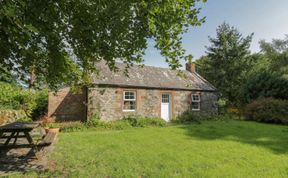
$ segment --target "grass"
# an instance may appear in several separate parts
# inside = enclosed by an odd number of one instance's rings
[[[40,173],[40,176],[65,177],[178,177],[241,177],[245,178],[252,177],[288,177],[288,127],[284,126],[263,124],[253,122],[241,121],[205,121],[200,124],[184,125],[177,125],[160,128],[135,128],[117,131],[89,131],[69,133],[61,133],[59,141],[56,148],[50,158],[53,166],[53,170],[45,173]],[[39,176],[34,172],[29,172],[23,176]]]

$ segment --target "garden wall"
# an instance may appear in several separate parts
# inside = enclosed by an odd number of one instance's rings
[[[0,110],[0,125],[8,123],[15,122],[15,121],[26,117],[26,115],[24,111],[22,110]]]

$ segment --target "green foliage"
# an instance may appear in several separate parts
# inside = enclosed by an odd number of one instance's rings
[[[259,42],[260,44],[261,51],[267,54],[277,54],[288,51],[288,35],[286,35],[284,39],[273,39],[271,43],[269,42],[264,41],[266,40],[262,40]]]
[[[24,122],[28,122],[32,121],[31,117],[24,117],[19,119],[16,121]]]
[[[137,115],[131,115],[127,116],[120,120],[112,121],[101,121],[100,119],[100,115],[96,113],[96,114],[87,121],[83,123],[61,123],[61,131],[66,132],[81,131],[86,129],[109,130],[119,130],[128,129],[134,127],[151,127],[149,126],[162,127],[167,126],[167,124],[163,119],[154,117],[150,118],[148,117],[144,117]]]
[[[156,117],[145,117],[138,115],[130,115],[126,116],[121,120],[126,121],[132,125],[130,126],[137,127],[143,127],[154,126],[163,127],[167,125],[167,124],[163,119]]]
[[[22,103],[21,102],[19,99],[20,98],[19,95],[21,95],[22,91],[21,88],[18,87],[14,85],[12,85],[8,83],[0,82],[0,107],[2,110],[7,109],[20,109]]]
[[[88,127],[96,127],[100,124],[101,120],[100,122],[101,117],[100,119],[100,114],[99,113],[95,113],[92,117],[85,122],[85,125]]]
[[[159,49],[171,68],[174,69],[181,67],[179,60],[184,56],[185,52],[181,44],[182,35],[192,26],[199,26],[204,22],[204,18],[200,19],[197,17],[201,9],[196,7],[201,0],[181,0],[161,1],[155,0],[143,1],[145,0],[133,1],[121,0],[113,1],[101,0],[96,2],[92,0],[82,1],[69,1],[63,0],[57,1],[20,0],[16,1],[0,1],[0,22],[1,26],[0,31],[0,63],[9,70],[13,70],[23,80],[27,81],[26,75],[31,73],[32,67],[35,69],[36,79],[43,79],[48,83],[50,87],[56,87],[66,82],[78,82],[78,77],[83,82],[88,82],[90,72],[94,70],[94,63],[104,60],[110,68],[114,71],[116,70],[115,61],[117,59],[127,64],[127,68],[134,63],[140,63],[147,45],[147,40],[154,39],[156,43],[155,47]]]
[[[254,60],[253,69],[249,74],[246,81],[241,85],[241,96],[242,104],[246,104],[258,98],[265,97],[272,97],[278,99],[288,99],[288,45],[288,36],[284,39],[273,39],[271,43],[263,41],[260,41],[260,47],[262,52],[259,54],[255,54],[250,57]]]
[[[0,82],[0,109],[3,110],[7,110],[11,109],[18,110],[24,110],[28,118],[37,119],[41,116],[47,113],[48,99],[48,90],[44,90],[32,92],[33,91],[30,92],[18,86],[3,82]]]
[[[253,120],[261,122],[276,123],[282,123],[287,124],[288,122],[288,100],[282,100],[270,98],[263,98],[255,100],[254,101],[246,106],[245,111],[245,115],[248,120]]]
[[[58,123],[46,123],[42,126],[44,126],[44,128],[59,128],[62,126]]]
[[[67,122],[65,123],[61,123],[60,126],[60,131],[63,132],[75,132],[87,130],[87,126],[80,122]]]
[[[48,89],[44,89],[40,90],[34,93],[36,106],[35,107],[33,110],[32,114],[31,115],[33,119],[34,120],[35,120],[44,115],[48,112]]]
[[[225,114],[227,112],[228,106],[228,101],[226,99],[220,98],[217,102],[218,109],[218,113],[221,114]]]
[[[251,74],[251,75],[247,80],[242,86],[242,103],[249,103],[253,100],[263,97],[272,97],[278,99],[288,99],[288,78],[286,78],[276,71],[266,70],[261,70],[263,71],[258,71]]]
[[[238,89],[245,80],[247,72],[249,71],[249,59],[248,57],[250,53],[249,49],[252,38],[252,34],[244,38],[241,33],[236,29],[225,23],[224,23],[218,27],[216,37],[214,38],[208,37],[211,44],[207,49],[207,56],[203,57],[196,61],[199,67],[198,71],[201,75],[215,86],[222,95],[222,97],[227,99],[231,105],[236,105],[239,97],[239,91]]]
[[[17,81],[14,75],[11,74],[11,72],[9,72],[6,68],[1,65],[1,62],[0,64],[0,82],[6,82],[11,84],[15,84],[16,86]]]

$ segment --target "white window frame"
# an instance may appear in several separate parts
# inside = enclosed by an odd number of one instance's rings
[[[123,92],[123,99],[122,106],[123,104],[122,110],[125,112],[135,112],[136,111],[137,103],[136,104],[137,95],[136,91],[126,90],[124,91]],[[135,109],[134,110],[132,109],[133,110],[129,109],[124,109],[125,104],[124,106],[125,101],[135,101]],[[135,98],[133,99],[125,99],[125,93],[127,92],[134,93]]]
[[[200,96],[201,98],[200,94],[192,94],[191,96],[192,104],[191,102],[192,107],[191,105],[192,109],[192,111],[200,111],[201,107],[201,100]],[[197,109],[193,108],[193,103],[198,103],[198,108]],[[196,100],[195,101],[194,96],[198,96],[198,100]]]

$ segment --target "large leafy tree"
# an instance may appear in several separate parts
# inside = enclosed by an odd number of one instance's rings
[[[253,69],[250,73],[247,80],[243,83],[241,93],[242,91],[242,95],[243,103],[248,103],[255,99],[263,97],[271,97],[279,99],[288,99],[288,35],[285,39],[273,39],[272,42],[260,41],[260,47],[261,51],[259,54],[255,54],[250,57],[254,57],[255,64],[253,65]]]
[[[217,33],[215,38],[209,37],[210,45],[211,46],[207,47],[206,56],[197,61],[200,67],[198,72],[201,74],[218,89],[223,98],[227,99],[232,105],[238,104],[239,98],[239,89],[244,80],[246,75],[249,70],[250,63],[249,65],[250,58],[248,58],[250,53],[249,49],[251,41],[253,34],[252,34],[244,38],[241,33],[235,28],[226,23],[222,23],[217,29]]]
[[[0,64],[0,82],[4,82],[16,85],[17,83],[16,77],[4,67]]]
[[[264,40],[263,40],[259,42],[260,44],[261,54],[267,58],[270,64],[268,66],[269,69],[272,70],[279,72],[277,73],[281,73],[284,75],[288,75],[288,35],[286,35],[284,39],[273,39],[272,42],[267,42]]]
[[[9,70],[14,70],[24,80],[28,80],[27,76],[41,76],[52,88],[64,82],[85,81],[89,80],[89,72],[94,70],[95,63],[104,60],[111,70],[118,70],[115,66],[115,61],[119,60],[127,64],[127,68],[134,63],[140,63],[145,50],[147,47],[147,39],[154,39],[156,42],[156,48],[160,49],[161,53],[166,59],[172,69],[176,69],[180,66],[179,59],[183,58],[185,52],[181,44],[181,35],[188,30],[189,26],[199,26],[205,19],[199,19],[198,16],[200,9],[196,7],[196,3],[201,0],[99,0],[15,0],[0,0],[0,63]]]

